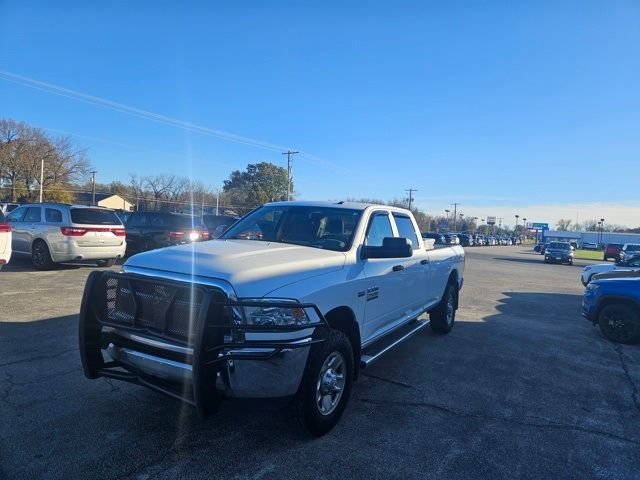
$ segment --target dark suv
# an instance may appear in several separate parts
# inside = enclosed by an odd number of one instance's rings
[[[164,247],[209,239],[209,233],[205,225],[199,217],[183,214],[163,212],[139,212],[131,213],[125,224],[127,247],[127,253],[131,254]]]
[[[208,214],[203,216],[203,220],[209,232],[211,238],[218,238],[221,234],[239,219],[236,217],[225,215],[212,215]]]

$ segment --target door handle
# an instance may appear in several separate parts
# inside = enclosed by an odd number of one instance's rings
[[[393,271],[400,271],[404,270],[405,267],[402,265],[396,265],[392,267]]]
[[[420,261],[421,265],[425,265],[429,263],[429,260],[428,259],[424,259]]]

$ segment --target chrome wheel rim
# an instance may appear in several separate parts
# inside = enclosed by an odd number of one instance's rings
[[[450,326],[453,322],[455,308],[453,294],[449,293],[446,306],[447,322]]]
[[[346,363],[341,352],[336,351],[332,353],[326,358],[318,375],[316,393],[316,402],[319,412],[323,415],[329,415],[335,410],[340,401],[344,391],[346,372]]]

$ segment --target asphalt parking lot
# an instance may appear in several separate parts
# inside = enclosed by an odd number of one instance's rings
[[[613,345],[579,315],[582,287],[578,273],[587,262],[577,260],[574,266],[545,265],[541,256],[524,247],[488,247],[467,249],[467,268],[456,325],[447,337],[423,331],[367,369],[355,385],[351,401],[340,424],[322,439],[304,436],[281,410],[227,403],[216,416],[202,422],[191,408],[137,386],[104,380],[88,381],[82,375],[77,346],[77,315],[84,282],[92,267],[67,267],[51,272],[33,272],[27,261],[15,259],[0,274],[0,478],[160,479],[377,478],[639,478],[640,466],[640,347]]]

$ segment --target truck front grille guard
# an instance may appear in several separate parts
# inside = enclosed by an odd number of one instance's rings
[[[85,376],[91,379],[107,377],[142,385],[184,401],[195,406],[199,415],[205,417],[217,407],[219,397],[215,385],[221,362],[247,358],[246,354],[234,353],[233,349],[249,348],[266,350],[252,352],[251,360],[268,360],[284,350],[305,347],[325,341],[329,330],[328,323],[316,305],[284,302],[241,302],[228,300],[222,291],[214,287],[134,274],[96,271],[89,274],[83,295],[79,320],[79,348]],[[114,337],[105,327],[159,338],[180,346],[192,348],[192,354],[173,354],[156,350],[152,354],[192,366],[192,388],[159,379],[140,371],[123,370],[118,360],[105,362],[102,352]],[[267,307],[296,308],[314,311],[320,321],[301,325],[251,325],[232,322],[227,309],[236,307]],[[244,334],[250,332],[270,333],[303,331],[314,329],[313,337],[307,342],[246,340]],[[184,329],[185,291],[193,303],[189,305],[188,329]]]

